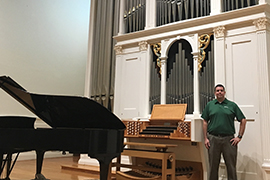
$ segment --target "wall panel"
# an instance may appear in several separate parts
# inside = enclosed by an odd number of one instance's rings
[[[260,138],[260,133],[256,133],[256,135],[253,134],[260,131],[259,107],[258,100],[258,74],[256,54],[256,38],[255,34],[251,33],[251,34],[240,35],[232,37],[228,37],[226,40],[226,84],[227,98],[236,102],[249,120],[246,127],[246,131],[243,139],[239,145],[238,150],[238,160],[237,164],[238,168],[238,173],[239,177],[245,177],[245,179],[254,179],[255,175],[257,177],[263,176],[262,175],[259,169],[261,162],[259,162],[261,152],[261,148],[260,141],[256,140]],[[236,135],[238,132],[240,123],[236,122]]]

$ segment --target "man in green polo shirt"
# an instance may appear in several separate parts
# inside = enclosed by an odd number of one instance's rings
[[[237,180],[236,168],[237,156],[237,145],[241,140],[245,130],[246,123],[246,119],[244,115],[236,103],[230,101],[225,98],[225,94],[226,94],[224,86],[220,84],[215,86],[214,92],[216,97],[215,100],[208,102],[202,114],[203,122],[203,128],[205,143],[205,145],[208,150],[210,171],[209,174],[209,180],[218,180],[218,172],[221,156],[222,153],[224,159],[227,171],[228,180]],[[238,134],[236,137],[234,136],[235,132],[235,128],[234,123],[235,118],[240,122],[240,126]]]

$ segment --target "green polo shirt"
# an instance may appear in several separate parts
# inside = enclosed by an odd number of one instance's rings
[[[208,125],[207,132],[211,134],[226,134],[228,135],[235,134],[235,130],[234,121],[235,118],[239,121],[246,118],[236,103],[233,102],[226,99],[221,103],[219,103],[215,98],[215,100],[208,102],[203,112],[201,117],[208,122]]]

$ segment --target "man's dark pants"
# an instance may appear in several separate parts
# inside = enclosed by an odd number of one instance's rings
[[[227,179],[230,180],[237,180],[236,168],[237,156],[237,146],[232,146],[230,140],[235,137],[233,135],[229,136],[223,136],[225,137],[220,136],[216,136],[209,134],[208,133],[208,138],[210,142],[210,147],[208,151],[209,159],[210,172],[209,173],[209,180],[218,180],[218,173],[221,156],[222,153],[224,159],[227,171]]]

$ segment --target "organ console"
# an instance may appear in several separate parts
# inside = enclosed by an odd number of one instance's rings
[[[118,166],[131,168],[132,170],[125,172],[117,171],[117,179],[124,180],[135,179],[139,178],[146,179],[156,179],[163,180],[167,179],[186,180],[203,180],[203,169],[201,160],[189,159],[190,158],[183,159],[182,156],[192,156],[192,150],[187,153],[183,146],[191,146],[191,122],[185,120],[185,116],[187,104],[167,104],[165,105],[154,105],[149,121],[145,120],[125,120],[123,121],[126,126],[125,134],[124,136],[129,141],[125,144],[130,146],[124,149],[123,155],[129,155],[132,159],[132,166],[122,165]],[[166,167],[170,167],[173,161],[173,173],[164,177],[161,169],[164,169],[164,159],[156,157],[167,157],[167,162]],[[159,147],[168,147],[163,150],[156,148]],[[170,159],[166,154],[170,154],[174,158]],[[127,153],[132,150],[133,154]],[[153,144],[152,148],[149,147]]]
[[[34,122],[36,118],[16,116],[0,116],[0,164],[1,162],[0,176],[3,172],[4,166],[8,164],[7,174],[4,180],[9,180],[9,176],[16,161],[11,165],[10,158],[13,154],[32,150],[36,151],[37,159],[35,180],[47,180],[41,173],[43,158],[46,151],[54,150],[63,151],[68,151],[72,153],[79,153],[88,154],[90,157],[98,160],[100,164],[100,180],[107,180],[109,166],[112,159],[119,156],[123,150],[123,145],[125,125],[111,112],[101,105],[94,101],[84,97],[49,95],[36,94],[28,92],[11,78],[6,76],[0,76],[0,87],[24,106],[52,127],[48,129],[40,128],[34,129]],[[6,155],[6,159],[3,159],[4,155]]]
[[[157,105],[157,104],[153,106],[151,117],[148,122],[142,121],[123,121],[127,128],[125,132],[125,137],[130,138],[135,138],[133,137],[142,138],[155,138],[170,139],[191,140],[190,133],[190,129],[191,123],[184,121],[187,104],[175,104]]]

